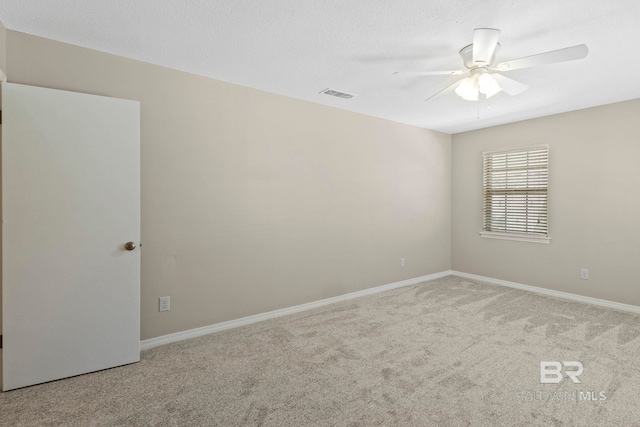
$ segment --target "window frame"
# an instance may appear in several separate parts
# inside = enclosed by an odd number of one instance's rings
[[[549,244],[551,239],[549,233],[549,173],[550,157],[548,143],[534,146],[510,149],[486,151],[482,152],[482,230],[479,234],[484,238],[519,241],[526,242]],[[517,153],[525,153],[536,150],[546,149],[546,185],[545,189],[546,226],[546,234],[509,231],[489,231],[485,230],[486,224],[486,184],[485,180],[486,172],[486,155]]]

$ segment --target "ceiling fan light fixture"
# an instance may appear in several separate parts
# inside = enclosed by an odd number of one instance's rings
[[[472,101],[477,101],[479,98],[479,89],[477,79],[471,77],[463,79],[455,90],[455,93],[465,100]]]
[[[489,98],[498,93],[502,90],[500,86],[496,80],[491,74],[487,73],[482,73],[478,78],[479,92],[483,94],[488,98]]]
[[[428,97],[425,101],[429,101],[443,93],[449,93],[454,89],[456,94],[465,100],[472,101],[479,101],[482,94],[486,100],[501,91],[513,97],[527,90],[528,86],[510,78],[502,74],[503,71],[513,70],[582,59],[588,55],[589,49],[585,44],[578,45],[531,55],[495,64],[496,55],[500,48],[499,37],[501,33],[497,28],[475,28],[473,42],[460,49],[459,54],[466,70],[446,71],[397,72],[393,74],[422,75],[426,76],[449,75],[460,75],[468,72],[468,77],[453,83],[436,93]]]

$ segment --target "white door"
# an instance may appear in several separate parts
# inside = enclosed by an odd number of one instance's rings
[[[14,84],[2,83],[2,243],[3,391],[139,361],[140,323],[140,267],[139,102]],[[136,244],[132,250],[124,249],[127,241]]]

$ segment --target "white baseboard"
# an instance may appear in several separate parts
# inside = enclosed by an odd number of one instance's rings
[[[598,306],[619,310],[636,314],[640,314],[640,307],[638,306],[621,303],[595,298],[554,290],[528,285],[472,274],[456,271],[451,271],[452,275],[458,276],[466,278],[518,289],[545,295],[565,299],[576,301]]]
[[[304,304],[245,317],[189,330],[140,341],[140,351],[145,350],[162,345],[183,340],[197,337],[225,330],[243,326],[262,321],[308,310],[334,303],[390,290],[448,276],[453,273],[449,270],[436,273],[363,290]]]

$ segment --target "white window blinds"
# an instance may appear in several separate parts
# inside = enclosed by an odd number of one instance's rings
[[[483,153],[484,163],[483,174],[483,237],[490,233],[523,235],[533,237],[548,237],[548,145],[535,147],[508,151],[492,152]]]

